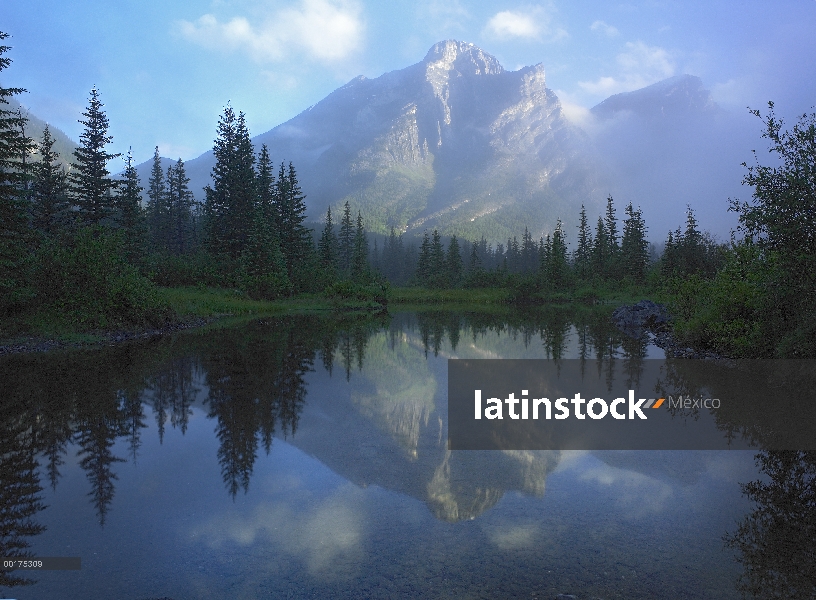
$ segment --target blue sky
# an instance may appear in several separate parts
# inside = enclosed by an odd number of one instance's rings
[[[617,92],[636,89],[672,75],[689,73],[700,76],[719,104],[729,110],[744,111],[746,106],[762,108],[771,99],[777,103],[777,112],[791,119],[816,104],[816,0],[770,2],[631,2],[561,1],[525,3],[452,0],[377,1],[349,0],[195,0],[186,2],[85,0],[81,1],[30,0],[6,2],[0,8],[0,30],[10,33],[12,66],[2,73],[2,85],[28,88],[20,100],[34,113],[77,139],[82,127],[77,123],[92,86],[98,86],[111,123],[114,151],[125,152],[130,145],[138,162],[149,159],[156,144],[164,156],[188,160],[211,148],[217,119],[227,101],[246,113],[251,134],[257,135],[291,118],[359,74],[372,77],[419,62],[433,43],[447,38],[472,42],[497,57],[508,70],[542,62],[547,71],[547,85],[556,91],[572,116]]]

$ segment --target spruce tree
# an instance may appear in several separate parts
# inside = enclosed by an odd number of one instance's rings
[[[246,124],[244,112],[239,112],[236,124],[235,152],[234,159],[231,169],[231,202],[227,220],[229,236],[227,245],[230,256],[238,256],[241,252],[248,239],[255,214],[255,206],[257,197],[255,163],[255,153]]]
[[[586,279],[590,273],[592,238],[584,205],[582,205],[580,215],[578,229],[579,229],[578,242],[578,246],[575,253],[574,260],[575,268],[577,276],[582,279]]]
[[[68,224],[70,205],[65,169],[58,162],[59,154],[53,150],[54,140],[51,136],[49,128],[47,124],[43,131],[42,141],[39,146],[40,156],[40,161],[32,166],[33,178],[30,197],[32,218],[32,224],[37,232],[43,237],[52,237]]]
[[[213,149],[215,164],[211,172],[212,184],[205,187],[205,203],[204,212],[207,247],[212,254],[228,253],[231,248],[231,235],[229,223],[231,215],[234,192],[234,168],[236,149],[236,115],[229,104],[219,118],[216,138]]]
[[[120,182],[111,178],[107,166],[107,162],[122,155],[109,153],[105,149],[112,140],[112,136],[108,135],[109,122],[100,99],[98,90],[94,87],[91,91],[88,107],[82,115],[87,119],[78,121],[86,128],[80,136],[80,145],[73,153],[75,158],[69,178],[75,205],[78,209],[78,215],[84,224],[96,225],[106,222],[110,225],[114,210],[115,194]]]
[[[606,240],[608,244],[607,261],[604,274],[608,277],[616,277],[620,250],[618,239],[617,218],[611,195],[608,198],[605,219]]]
[[[416,272],[416,279],[419,286],[427,286],[431,275],[431,243],[426,229],[423,235],[423,239],[420,247]]]
[[[259,204],[256,208],[250,234],[241,256],[241,284],[254,298],[271,299],[290,294],[293,289],[287,273],[286,261],[280,246],[280,242],[274,226],[274,220],[269,218],[267,211]]]
[[[462,275],[462,271],[463,263],[461,255],[460,248],[456,235],[453,235],[450,240],[445,261],[446,265],[446,271],[449,285],[455,287],[459,285]]]
[[[436,288],[445,288],[448,284],[446,274],[446,270],[444,249],[441,240],[441,236],[437,229],[434,229],[432,236],[430,250],[430,277],[429,286]]]
[[[158,146],[154,150],[153,162],[147,190],[148,200],[146,209],[148,226],[153,247],[166,252],[169,246],[169,233],[170,229],[169,216],[169,209],[164,176]]]
[[[566,240],[564,235],[562,222],[558,219],[552,238],[552,242],[549,257],[549,275],[553,285],[557,289],[561,289],[566,284],[569,273],[569,266],[567,256]]]
[[[642,218],[640,209],[634,210],[630,201],[625,210],[627,217],[624,221],[623,237],[621,243],[621,255],[624,274],[630,279],[636,282],[644,282],[649,261],[648,244],[645,224]]]
[[[368,269],[368,265],[367,261],[368,255],[368,245],[362,220],[361,213],[358,211],[354,241],[352,263],[352,278],[356,281],[361,282],[367,279]]]
[[[604,278],[606,277],[609,263],[609,247],[607,231],[603,219],[599,215],[597,223],[595,236],[592,248],[592,255],[591,262],[594,273]]]
[[[347,200],[344,205],[341,221],[339,240],[339,263],[342,274],[347,277],[350,272],[353,247],[353,239],[354,233],[349,202]]]
[[[123,233],[123,249],[126,260],[132,264],[138,264],[143,258],[144,254],[147,229],[141,203],[141,188],[130,148],[125,159],[125,169],[122,182],[117,200],[117,206],[119,210],[119,223]]]
[[[297,288],[302,288],[309,276],[307,270],[313,257],[314,250],[311,230],[305,227],[306,211],[305,198],[300,187],[294,167],[290,161],[287,171],[281,164],[280,174],[278,180],[279,227],[281,244],[286,259],[289,278]]]
[[[337,267],[337,238],[334,232],[331,211],[331,207],[328,207],[324,227],[318,245],[318,252],[320,261],[323,267],[329,271],[330,277],[335,275]]]
[[[23,187],[28,176],[24,167],[24,158],[28,151],[31,143],[22,131],[27,120],[2,106],[8,104],[7,98],[26,91],[21,88],[5,88],[0,85],[0,308],[4,309],[23,300],[25,296],[25,290],[29,235],[29,228]],[[11,59],[3,55],[11,48],[5,45],[0,45],[0,72],[10,65]],[[8,33],[0,32],[0,43],[9,37]]]
[[[192,192],[188,186],[190,179],[186,176],[185,165],[180,157],[174,167],[168,168],[167,177],[167,195],[169,234],[168,239],[170,252],[175,255],[181,255],[189,253],[193,249],[194,231],[193,215],[195,202]]]
[[[262,211],[263,216],[272,226],[278,236],[280,235],[279,226],[279,219],[276,195],[276,183],[273,171],[273,165],[266,144],[263,144],[258,157],[257,178],[257,202]]]

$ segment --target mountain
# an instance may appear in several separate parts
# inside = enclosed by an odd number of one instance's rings
[[[756,130],[748,115],[734,115],[719,107],[699,78],[691,75],[679,75],[635,91],[613,95],[591,109],[593,121],[587,124],[599,162],[604,165],[604,183],[617,202],[619,218],[627,202],[641,207],[652,241],[665,240],[668,232],[684,224],[687,204],[693,208],[701,227],[718,235],[721,240],[727,239],[728,231],[737,226],[735,213],[727,213],[728,198],[747,194],[740,184],[745,173],[741,164],[750,158],[750,148],[755,146]]]
[[[369,229],[385,233],[391,226],[414,234],[428,228],[473,239],[506,240],[508,236],[520,236],[526,225],[536,238],[552,231],[558,218],[575,221],[581,202],[593,211],[600,210],[601,195],[597,190],[596,169],[589,158],[587,136],[564,117],[557,95],[547,88],[542,64],[509,72],[492,56],[472,44],[446,40],[433,46],[421,62],[374,79],[356,78],[289,121],[252,139],[257,148],[266,143],[274,160],[294,162],[306,195],[310,219],[320,220],[330,205],[337,212],[346,200],[366,217]],[[208,181],[214,158],[211,151],[186,164],[196,195]]]
[[[591,109],[592,114],[602,119],[612,118],[622,113],[629,112],[646,119],[676,119],[692,115],[696,117],[702,114],[715,114],[719,109],[712,98],[710,92],[704,88],[702,80],[698,77],[686,74],[669,78],[635,91],[613,95]]]
[[[745,121],[720,109],[698,77],[683,74],[632,92],[616,94],[591,109],[589,119],[578,125],[568,120],[555,93],[546,87],[544,67],[540,64],[507,72],[495,58],[472,44],[449,40],[434,45],[420,63],[373,78],[357,77],[296,117],[252,139],[257,150],[265,143],[274,161],[293,162],[307,198],[308,218],[319,222],[330,205],[337,215],[345,201],[364,215],[369,230],[386,234],[392,226],[413,236],[433,228],[473,240],[482,236],[495,243],[522,234],[526,226],[536,239],[553,231],[558,218],[564,222],[568,241],[574,242],[579,210],[585,204],[591,223],[603,212],[607,195],[614,196],[620,219],[627,202],[642,208],[651,239],[658,241],[684,222],[686,204],[696,209],[700,225],[725,237],[737,220],[726,211],[728,198],[741,194],[742,167],[757,133]],[[215,161],[211,151],[186,163],[191,188],[201,202]],[[138,166],[142,184],[147,186],[152,160]]]

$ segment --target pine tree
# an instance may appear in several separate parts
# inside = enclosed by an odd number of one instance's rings
[[[14,95],[25,92],[23,88],[5,88],[0,85],[0,309],[19,302],[25,297],[25,284],[27,277],[25,258],[28,254],[29,228],[24,195],[24,185],[27,179],[27,174],[23,162],[31,143],[23,132],[26,120],[19,115],[1,107]],[[3,55],[11,48],[5,45],[0,45],[0,72],[11,64],[11,59]],[[0,43],[9,37],[8,33],[0,32]]]
[[[626,276],[636,282],[644,282],[649,261],[648,244],[645,224],[642,218],[640,209],[634,210],[630,201],[625,210],[627,217],[624,221],[624,227],[621,248],[622,265]]]
[[[351,264],[353,249],[353,239],[354,233],[349,202],[347,200],[344,205],[339,238],[339,262],[341,273],[347,277],[351,270]]]
[[[129,148],[125,161],[125,169],[119,195],[117,199],[117,207],[119,211],[119,223],[123,233],[123,249],[126,260],[132,264],[138,264],[144,257],[144,243],[146,239],[146,224],[140,201],[142,188],[140,184],[135,166],[133,162],[132,153]]]
[[[73,153],[75,158],[69,178],[75,203],[78,209],[79,216],[83,223],[93,225],[109,222],[114,210],[115,194],[120,182],[111,178],[107,166],[107,162],[122,155],[108,153],[105,148],[112,140],[112,136],[108,135],[109,122],[100,99],[98,90],[94,87],[91,91],[87,111],[81,114],[87,119],[78,121],[86,127],[80,137],[80,145]]]
[[[366,279],[368,268],[367,260],[368,254],[368,245],[362,220],[361,214],[358,210],[354,240],[352,263],[352,278],[356,281],[362,281]]]
[[[575,269],[578,277],[584,279],[588,277],[590,273],[592,241],[591,231],[589,226],[585,208],[582,204],[578,227],[579,231],[578,240],[578,246],[575,253],[574,259]]]
[[[169,208],[164,176],[158,146],[155,146],[151,175],[148,182],[148,200],[146,209],[148,226],[152,242],[154,247],[166,252],[169,247],[169,233],[170,229],[169,216]]]
[[[33,179],[30,196],[32,217],[32,225],[39,234],[46,237],[53,237],[58,231],[66,226],[70,217],[70,204],[65,169],[57,161],[59,155],[53,150],[54,140],[51,136],[49,126],[45,125],[42,141],[39,146],[40,156],[40,161],[33,165]]]

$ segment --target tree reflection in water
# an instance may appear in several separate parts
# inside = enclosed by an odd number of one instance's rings
[[[816,452],[789,451],[763,451],[756,455],[756,462],[768,480],[757,480],[741,485],[744,494],[757,505],[752,512],[741,521],[736,531],[725,536],[726,545],[738,551],[738,560],[745,568],[737,587],[746,597],[761,598],[809,599],[816,598]]]

